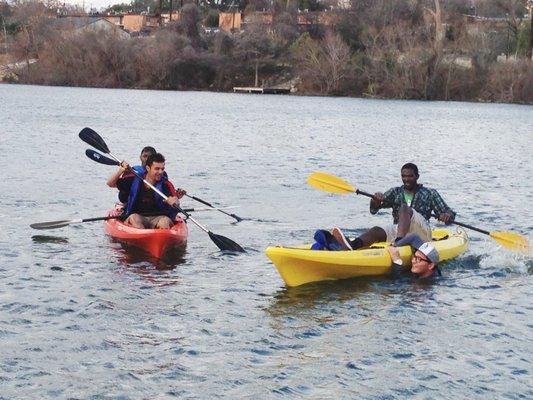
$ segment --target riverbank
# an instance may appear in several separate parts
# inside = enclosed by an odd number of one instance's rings
[[[413,100],[436,101],[455,101],[479,103],[491,103],[512,104],[533,105],[533,81],[524,85],[520,83],[517,89],[511,80],[509,88],[499,88],[498,92],[491,93],[487,91],[482,97],[468,97],[457,99],[429,99],[421,97],[410,96],[396,97],[387,97],[382,95],[367,93],[359,93],[355,94],[347,93],[343,93],[332,95],[326,95],[313,92],[307,92],[293,85],[278,85],[274,87],[268,87],[265,91],[262,87],[242,88],[223,90],[212,90],[204,88],[178,89],[167,89],[143,87],[125,87],[121,89],[133,90],[190,91],[221,93],[258,94],[281,95],[322,97],[343,97],[364,99],[385,100]],[[111,87],[92,85],[85,86],[55,85],[47,83],[35,83],[30,80],[20,80],[18,75],[11,68],[3,70],[0,66],[0,84],[13,85],[19,84],[43,86],[66,86],[82,88],[118,88],[113,86]],[[19,69],[26,67],[26,63],[18,63]]]
[[[22,26],[25,20],[19,16],[23,11],[31,15],[32,29],[13,29],[6,39],[6,52],[17,55],[17,61],[34,58],[40,60],[8,76],[8,80],[29,84],[84,87],[133,88],[160,90],[204,90],[230,93],[234,87],[281,87],[281,83],[294,82],[290,87],[301,95],[344,96],[367,98],[456,101],[478,101],[533,104],[533,66],[529,36],[529,25],[523,7],[510,14],[490,7],[484,11],[508,16],[488,19],[469,16],[460,6],[441,7],[439,1],[434,1],[432,9],[420,6],[420,2],[402,0],[390,3],[385,10],[382,3],[367,2],[352,5],[349,9],[336,8],[327,12],[328,18],[303,24],[299,9],[271,10],[265,13],[245,12],[248,21],[239,29],[213,31],[204,28],[206,15],[213,11],[188,3],[179,10],[179,20],[159,25],[148,36],[115,34],[119,28],[108,21],[100,29],[96,23],[83,26],[59,24],[62,20],[51,16],[46,4],[40,4],[41,13],[13,4],[10,27]],[[75,20],[81,24],[83,18]]]

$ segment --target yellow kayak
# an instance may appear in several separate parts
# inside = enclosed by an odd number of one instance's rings
[[[294,247],[270,247],[266,248],[266,254],[276,267],[287,286],[295,286],[318,281],[343,279],[356,277],[384,275],[391,273],[392,260],[386,248],[388,243],[377,243],[368,248],[354,251],[342,251],[310,250],[310,245]],[[440,262],[456,257],[465,252],[468,246],[468,238],[465,232],[461,230],[443,229],[434,229],[432,233],[433,239],[432,243],[439,253]],[[412,252],[410,246],[403,246],[398,248],[405,267],[410,267]]]

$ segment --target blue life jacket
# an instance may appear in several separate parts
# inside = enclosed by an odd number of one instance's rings
[[[144,166],[140,165],[136,165],[132,167],[131,167],[134,171],[141,175],[144,175],[146,172],[146,170]]]
[[[315,243],[312,245],[311,250],[323,250],[338,251],[343,250],[341,246],[329,231],[320,229],[316,230],[314,235]]]
[[[127,217],[131,214],[141,188],[143,181],[137,177],[134,177],[132,183],[128,200],[124,209],[124,216]],[[164,202],[162,197],[154,191],[153,195],[158,209],[164,212],[167,216],[173,220],[175,219],[178,212],[175,208],[171,206]],[[164,175],[161,180],[154,185],[159,191],[167,195],[170,195],[166,189],[165,183],[167,180]]]
[[[119,192],[118,197],[120,202],[126,204],[128,200],[128,197],[129,193],[125,191],[120,191],[119,189]],[[145,167],[141,165],[137,165],[130,168],[135,171],[135,172],[142,176],[146,173]]]

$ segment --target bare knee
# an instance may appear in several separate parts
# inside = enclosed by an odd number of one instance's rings
[[[138,214],[131,214],[125,221],[125,222],[134,227],[139,228],[144,228],[144,225],[141,216]]]
[[[382,228],[378,226],[374,226],[362,235],[361,234],[360,238],[365,246],[368,246],[376,242],[380,242],[385,241],[387,236],[386,231]]]
[[[378,226],[373,226],[369,231],[376,240],[377,241],[382,241],[386,240],[386,231],[382,228]]]
[[[171,219],[168,217],[164,217],[159,220],[156,226],[156,228],[163,229],[167,229],[171,228],[173,224]]]
[[[402,215],[408,215],[409,217],[409,219],[412,215],[412,208],[406,204],[405,203],[401,205],[399,209],[399,214]]]

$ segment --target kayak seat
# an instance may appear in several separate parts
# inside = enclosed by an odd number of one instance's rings
[[[445,240],[449,238],[449,235],[443,235],[445,236],[433,237],[432,236],[432,241],[436,242],[439,241]]]

